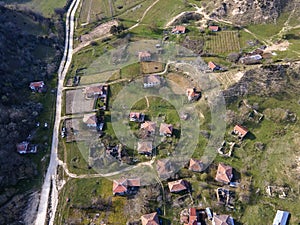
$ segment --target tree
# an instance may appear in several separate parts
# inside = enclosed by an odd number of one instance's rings
[[[118,29],[116,25],[113,25],[110,29],[110,33],[114,35],[118,34]]]

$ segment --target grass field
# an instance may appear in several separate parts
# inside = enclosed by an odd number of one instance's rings
[[[55,224],[64,224],[68,223],[85,224],[89,224],[91,220],[87,218],[89,217],[93,218],[93,224],[101,225],[104,220],[106,224],[112,224],[121,225],[126,224],[127,218],[128,218],[124,212],[124,208],[126,204],[126,198],[118,197],[112,197],[112,181],[104,178],[93,179],[75,179],[69,180],[65,186],[62,190],[60,194],[60,198],[57,212]],[[84,209],[80,209],[81,206],[86,207],[90,207],[94,205],[96,200],[101,198],[106,201],[111,202],[111,208],[110,210]],[[65,200],[69,198],[69,202]],[[99,216],[95,216],[98,212]]]
[[[277,19],[276,23],[260,24],[255,24],[247,26],[247,29],[254,33],[254,34],[258,36],[259,39],[265,40],[269,39],[273,36],[277,34],[282,28],[287,20],[289,15],[289,13],[284,13],[280,15],[281,16]]]
[[[184,1],[180,0],[162,0],[164,1],[160,1],[152,7],[142,21],[142,24],[151,24],[155,23],[158,27],[163,28],[170,19],[178,14],[183,11],[187,11],[192,9],[191,5],[185,4],[184,5]]]
[[[111,17],[111,12],[110,14],[109,8],[108,1],[100,0],[83,0],[82,3],[80,10],[79,19],[80,24],[94,22],[98,20],[105,19],[103,18]]]
[[[82,24],[87,23],[91,23],[110,18],[115,17],[122,14],[136,14],[133,17],[140,15],[143,9],[148,6],[149,2],[144,0],[125,0],[127,1],[119,0],[83,0],[81,8],[80,7],[79,22]],[[126,16],[127,20],[131,20],[130,16]],[[121,18],[126,18],[122,16]]]
[[[134,7],[126,11],[118,16],[118,17],[124,25],[125,27],[129,27],[137,23],[138,20],[141,19],[144,13],[144,11],[156,0],[146,0]]]
[[[217,32],[212,35],[207,36],[208,40],[206,41],[205,42],[205,47],[204,47],[206,52],[214,54],[219,54],[235,52],[239,52],[240,48],[239,41],[238,32],[234,31],[220,31],[222,32]]]

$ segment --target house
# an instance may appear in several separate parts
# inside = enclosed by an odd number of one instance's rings
[[[234,222],[232,217],[228,215],[220,215],[214,214],[212,222],[213,225],[234,225]]]
[[[142,225],[158,225],[160,224],[159,221],[158,217],[157,212],[153,212],[155,213],[146,214],[142,216],[141,215],[141,219]]]
[[[211,70],[212,71],[216,71],[221,69],[222,68],[214,63],[215,62],[210,61],[209,63],[208,61],[208,66]]]
[[[184,180],[181,179],[181,180],[174,181],[170,182],[168,182],[168,186],[171,193],[176,193],[187,190],[188,188],[188,183]]]
[[[141,124],[141,129],[147,132],[147,134],[154,134],[156,129],[156,123],[151,121],[145,121],[145,122]]]
[[[113,195],[122,195],[131,194],[137,191],[137,189],[141,186],[139,178],[132,179],[120,178],[122,179],[114,180],[113,181]]]
[[[172,29],[172,33],[175,34],[184,34],[186,32],[186,28],[183,26],[176,26]]]
[[[246,56],[239,59],[239,61],[240,63],[248,65],[260,63],[261,59],[262,61],[262,56],[258,54],[256,54],[254,55]]]
[[[97,118],[95,113],[91,113],[93,114],[85,114],[83,118],[83,123],[85,123],[87,127],[92,128],[96,128],[97,126]]]
[[[188,224],[185,225],[197,225],[198,219],[197,220],[197,215],[196,208],[190,208],[189,211],[189,220]]]
[[[224,164],[225,163],[219,163],[217,173],[215,179],[216,181],[221,182],[226,184],[230,183],[230,182],[233,177],[232,167]]]
[[[21,154],[26,154],[28,149],[29,142],[24,141],[16,145],[18,153]]]
[[[147,62],[151,61],[151,53],[147,51],[141,51],[143,52],[139,52],[138,57],[139,57],[139,61],[142,62]]]
[[[186,90],[186,94],[188,98],[188,101],[195,101],[199,100],[199,99],[201,96],[201,92],[197,92],[196,88],[189,88]]]
[[[36,82],[31,82],[29,86],[32,91],[35,92],[42,92],[44,90],[45,86],[44,82],[43,81],[40,81]]]
[[[160,129],[159,131],[161,136],[168,136],[168,137],[172,136],[173,128],[174,127],[170,124],[162,123],[160,125]]]
[[[290,215],[290,213],[286,211],[277,210],[276,216],[275,217],[273,221],[273,225],[286,225]]]
[[[189,166],[189,170],[190,170],[194,172],[202,172],[205,168],[203,162],[200,160],[194,159],[190,159]]]
[[[138,143],[137,150],[139,154],[150,155],[152,155],[153,145],[152,147],[152,142],[150,141],[139,141]]]
[[[145,77],[144,80],[144,85],[143,83],[144,88],[159,87],[161,85],[162,81],[160,76],[156,75],[149,75]]]
[[[175,173],[174,168],[174,166],[170,160],[166,159],[161,159],[156,161],[156,167],[158,174],[160,178],[165,179],[169,178],[173,173],[174,171]]]
[[[240,125],[235,125],[234,130],[233,128],[233,133],[237,135],[240,139],[243,139],[248,133],[249,132],[247,128]]]
[[[129,116],[129,120],[132,122],[144,122],[145,115],[141,113],[135,112],[131,112]]]
[[[87,98],[106,98],[108,87],[106,86],[98,85],[100,86],[96,86],[86,87],[83,91]]]
[[[37,151],[37,145],[32,145],[28,142],[26,141],[22,141],[24,142],[19,143],[16,145],[17,149],[17,151],[20,155],[21,154],[36,153]]]
[[[215,32],[219,31],[220,27],[219,29],[219,26],[212,25],[208,27],[209,30],[213,32]]]

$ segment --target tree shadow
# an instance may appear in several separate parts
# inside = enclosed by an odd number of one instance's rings
[[[248,132],[247,136],[244,138],[251,140],[255,140],[256,138],[256,137],[252,132]]]

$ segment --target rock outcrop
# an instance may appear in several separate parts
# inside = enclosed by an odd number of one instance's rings
[[[225,0],[221,2],[216,4],[217,7],[210,16],[217,16],[217,17],[230,19],[232,21],[236,24],[244,25],[249,23],[255,23],[276,22],[276,20],[282,11],[288,6],[292,4],[292,0],[287,1],[285,0],[233,0],[235,1],[229,0]]]

